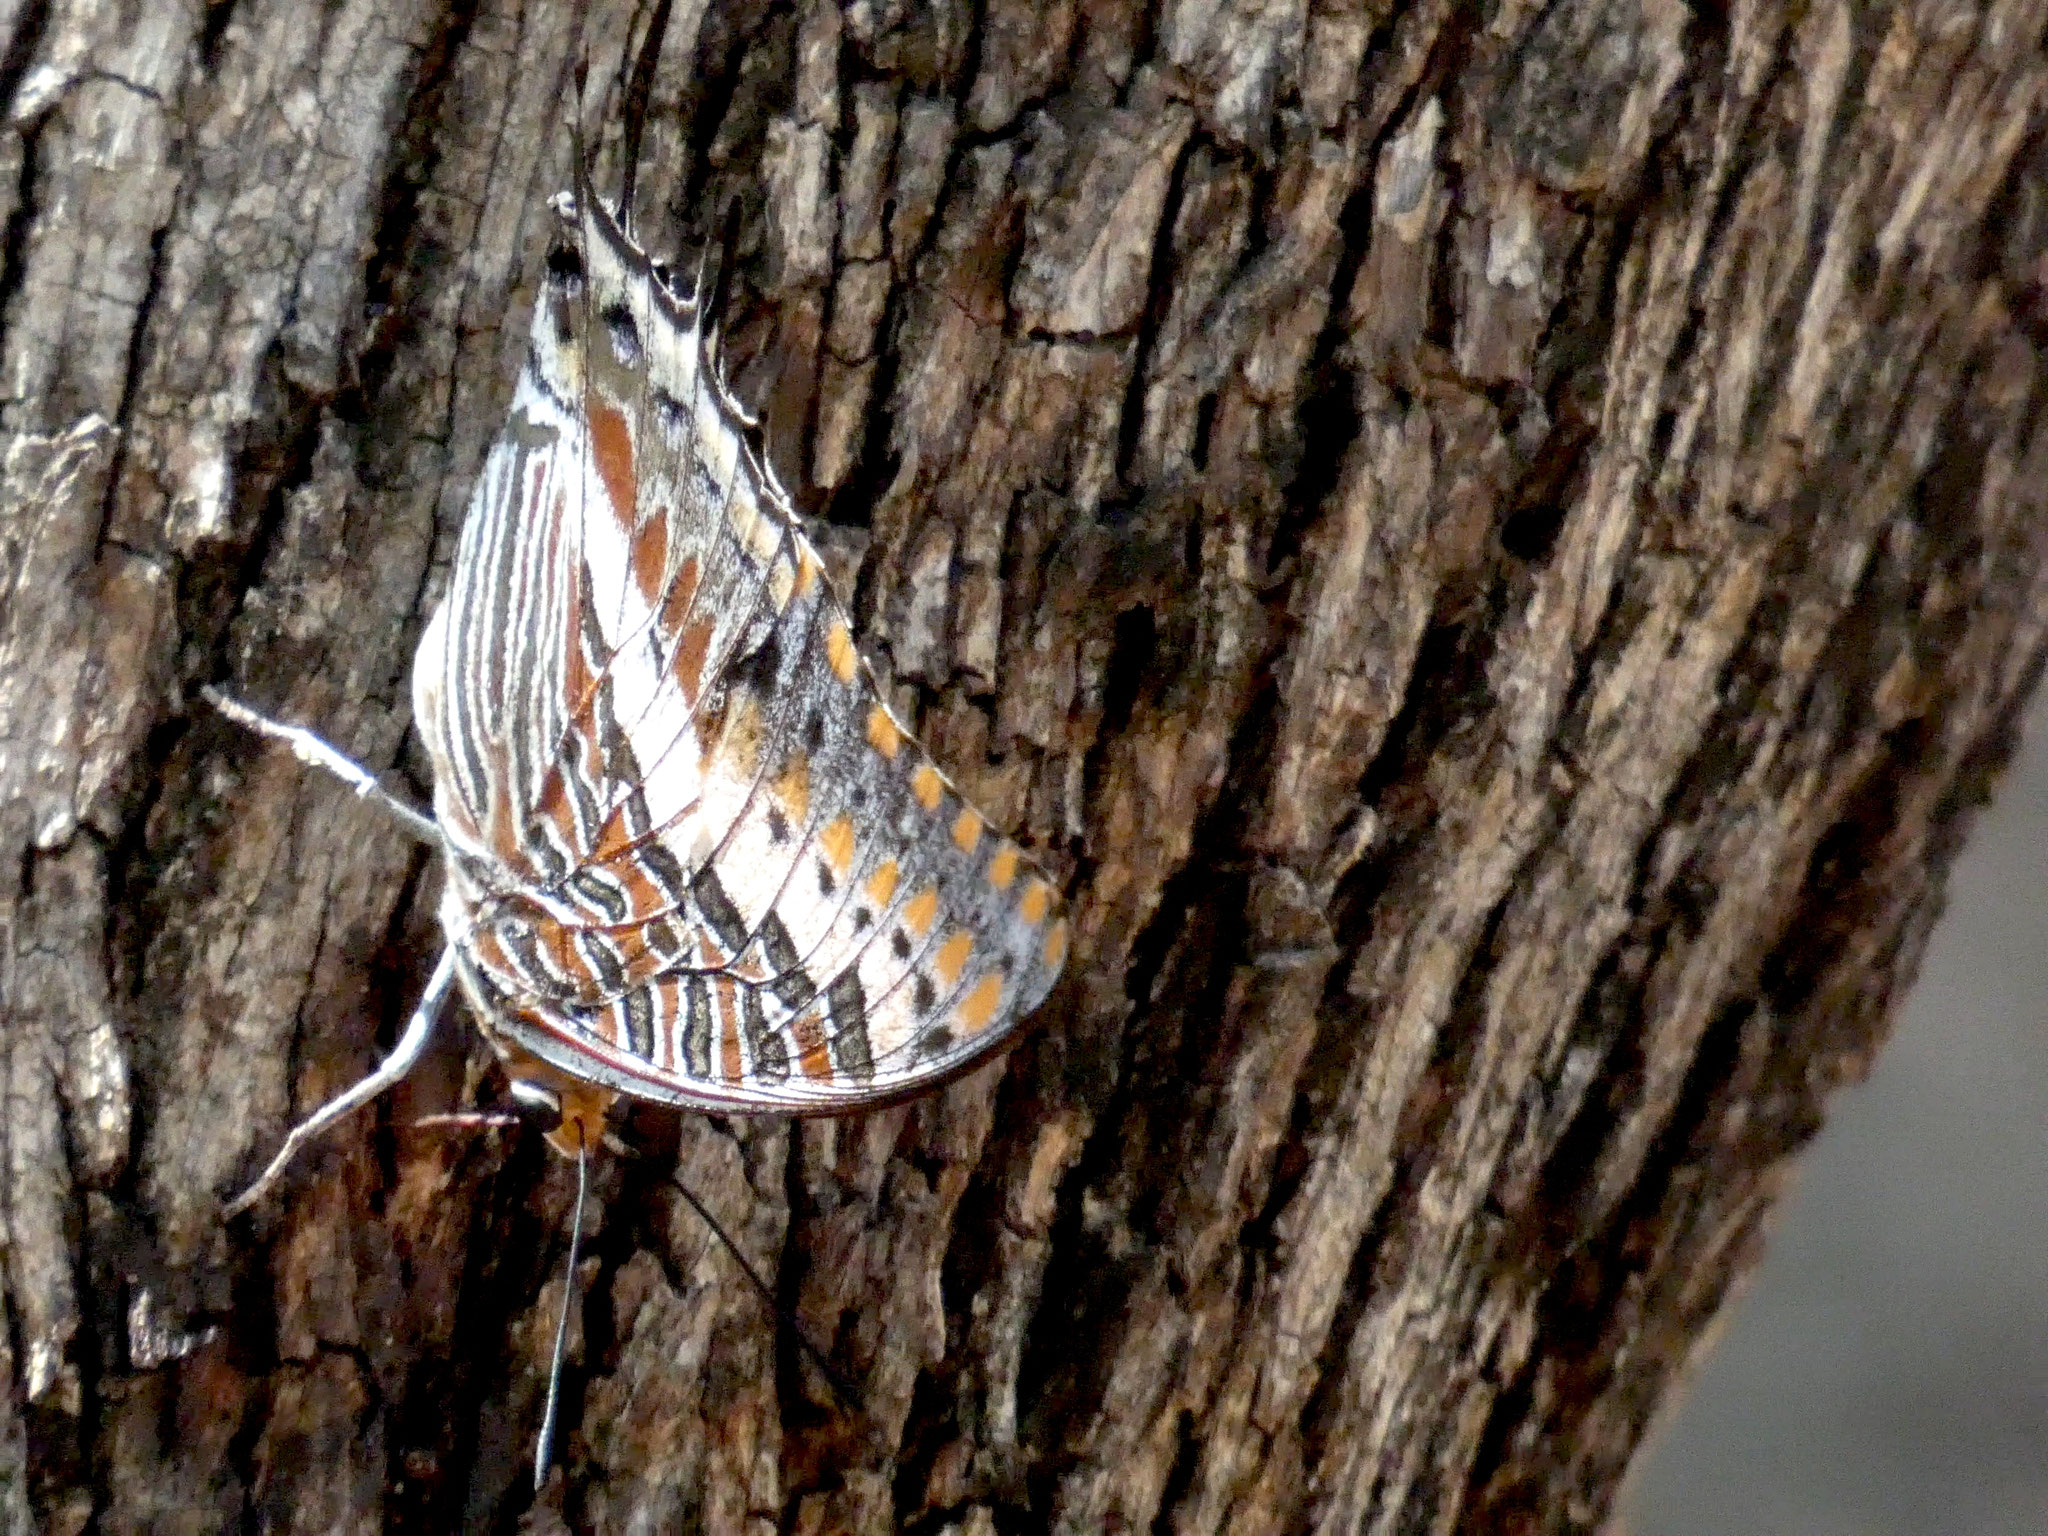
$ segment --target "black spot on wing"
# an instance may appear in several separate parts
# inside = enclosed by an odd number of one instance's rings
[[[624,993],[620,1000],[624,1021],[627,1044],[632,1053],[644,1060],[654,1060],[653,1004],[646,987],[635,987]]]
[[[682,1051],[685,1068],[693,1077],[709,1080],[711,1072],[712,1007],[709,984],[702,975],[690,975],[685,982],[683,999],[684,1017]]]
[[[765,1016],[759,987],[743,983],[737,987],[741,1003],[742,1027],[751,1046],[754,1060],[754,1075],[766,1082],[779,1083],[788,1079],[790,1063],[786,1044],[780,1032],[770,1026]]]
[[[813,1000],[817,990],[802,966],[802,958],[785,926],[777,915],[771,911],[760,925],[760,937],[763,950],[775,976],[772,987],[777,997],[792,1010],[800,1010]]]
[[[646,874],[657,886],[670,906],[679,905],[690,884],[679,862],[664,843],[651,841],[640,846],[636,851],[637,862]]]
[[[713,934],[730,955],[736,958],[747,945],[749,937],[743,918],[718,879],[714,869],[707,865],[690,884],[691,893],[699,910]]]
[[[831,1049],[840,1072],[862,1083],[870,1081],[873,1075],[872,1050],[867,1031],[864,994],[856,971],[849,967],[830,983],[827,989],[828,1012],[833,1028]]]
[[[624,989],[627,979],[625,968],[621,958],[611,941],[599,934],[585,931],[575,933],[572,938],[574,947],[597,977],[606,992],[615,994]]]
[[[606,307],[601,316],[610,339],[614,355],[621,364],[629,368],[638,367],[644,355],[638,329],[629,310],[623,303],[616,302]]]
[[[777,690],[777,679],[781,664],[781,650],[775,628],[770,626],[757,645],[731,663],[727,674],[729,686],[742,688],[763,699],[773,698]]]
[[[582,254],[574,245],[564,241],[558,241],[551,246],[546,257],[546,272],[549,280],[568,292],[579,292],[586,279],[586,271]]]

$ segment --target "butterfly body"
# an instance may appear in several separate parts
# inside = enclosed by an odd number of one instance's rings
[[[598,1089],[707,1110],[831,1113],[905,1098],[973,1064],[1044,998],[1063,964],[1068,932],[1053,885],[959,793],[883,701],[820,562],[716,373],[697,300],[677,294],[601,203],[587,194],[560,207],[565,229],[549,265],[508,423],[488,454],[462,533],[446,598],[425,632],[413,669],[416,716],[435,772],[435,812],[449,861],[441,914],[461,987],[499,1050]]]

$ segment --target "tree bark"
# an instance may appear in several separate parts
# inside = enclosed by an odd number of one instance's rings
[[[473,1098],[489,1058],[458,1009],[409,1085],[324,1139],[249,1222],[219,1216],[288,1127],[387,1048],[432,961],[439,864],[371,809],[198,702],[214,681],[428,793],[406,683],[484,449],[505,415],[568,141],[562,85],[575,8],[542,0],[0,0],[0,358],[0,858],[7,1399],[0,1409],[0,1530],[959,1531],[1526,1531],[1597,1527],[1651,1416],[1709,1332],[1830,1092],[1865,1071],[1939,907],[1942,877],[2041,666],[2048,609],[2048,0],[1882,7],[1629,0],[1162,0],[678,4],[649,84],[638,227],[656,248],[728,251],[725,356],[855,604],[863,643],[942,763],[1063,877],[1077,914],[1067,978],[1009,1056],[919,1104],[837,1122],[731,1121],[637,1110],[597,1174],[573,1316],[560,1469],[536,1502],[527,1484],[575,1183],[533,1135],[414,1127]],[[622,94],[652,0],[591,0],[586,136],[617,187]],[[856,1392],[834,1390],[683,1201],[677,1177],[704,1199]]]

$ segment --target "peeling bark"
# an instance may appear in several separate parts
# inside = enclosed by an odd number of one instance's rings
[[[406,675],[519,359],[552,194],[567,181],[568,5],[424,0],[0,1],[0,857],[5,1346],[0,1531],[436,1529],[1518,1531],[1597,1527],[1653,1414],[1702,1342],[1834,1089],[1866,1070],[1939,907],[1945,868],[2010,744],[2048,628],[2048,2],[1893,7],[1319,0],[676,4],[651,82],[638,227],[657,248],[729,250],[725,356],[845,587],[892,696],[967,790],[1062,873],[1076,905],[1074,958],[1032,1034],[1006,1058],[923,1103],[839,1122],[730,1122],[636,1110],[596,1178],[571,1333],[561,1468],[536,1502],[527,1485],[575,1180],[529,1136],[414,1127],[473,1098],[488,1062],[459,1017],[406,1087],[324,1140],[250,1223],[218,1214],[295,1118],[361,1073],[390,1039],[431,963],[438,867],[372,810],[211,714],[196,690],[218,682],[426,794]],[[621,84],[653,4],[592,0],[586,135],[617,186]],[[700,1195],[859,1396],[849,1405],[768,1312],[673,1185]]]

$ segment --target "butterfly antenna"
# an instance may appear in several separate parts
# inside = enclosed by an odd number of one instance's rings
[[[866,1412],[859,1389],[836,1368],[820,1349],[806,1336],[801,1327],[710,1210],[679,1177],[671,1181],[699,1216],[726,1248],[744,1275],[779,1322],[788,1328],[802,1351],[814,1362],[840,1400],[860,1414]]]
[[[572,1225],[562,1299],[553,1344],[544,1414],[535,1454],[534,1491],[538,1496],[545,1484],[559,1403],[559,1391],[571,1303],[574,1295],[588,1180],[588,1153],[579,1136],[577,1160],[577,1195]]]

